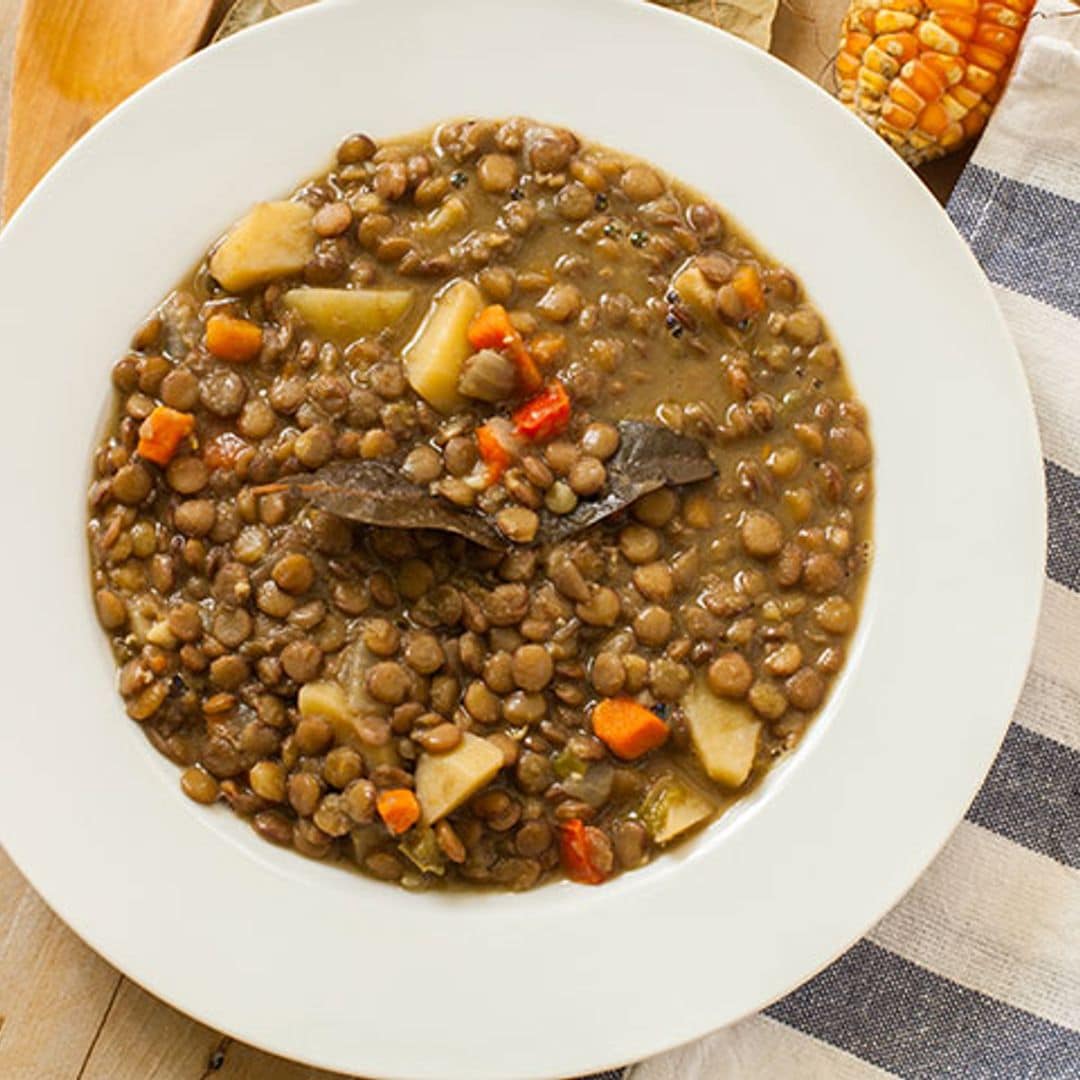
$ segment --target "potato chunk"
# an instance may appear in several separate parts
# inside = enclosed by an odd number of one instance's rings
[[[285,201],[259,203],[232,228],[211,256],[209,267],[212,275],[227,289],[233,292],[240,292],[283,275],[300,272],[313,255],[316,237],[312,222],[314,212],[307,204]]]
[[[299,710],[302,718],[320,717],[328,721],[333,729],[335,745],[352,747],[362,754],[366,768],[370,770],[380,765],[396,765],[401,763],[392,739],[381,745],[374,745],[363,736],[363,718],[369,712],[355,707],[344,687],[339,682],[326,680],[306,684],[299,690],[298,701]]]
[[[354,715],[349,703],[344,689],[339,683],[331,681],[321,681],[304,684],[301,688],[298,697],[299,712],[303,718],[321,717],[329,722],[334,729],[337,743],[349,744],[355,731],[352,720]]]
[[[402,317],[412,304],[413,294],[410,290],[386,289],[347,289],[304,287],[290,290],[284,294],[284,303],[320,336],[342,347],[362,337],[376,334]]]
[[[488,741],[470,733],[465,733],[460,744],[452,751],[442,754],[425,753],[420,756],[415,773],[416,794],[421,807],[423,824],[432,824],[449,814],[495,777],[505,762],[502,753]]]
[[[449,414],[463,407],[467,403],[458,391],[458,380],[465,361],[472,351],[468,339],[469,324],[484,304],[478,287],[467,281],[459,279],[436,297],[419,331],[404,351],[403,358],[407,379],[416,392],[438,411]]]
[[[647,793],[642,803],[641,818],[656,844],[663,845],[707,819],[715,812],[716,807],[681,778],[673,776],[663,776],[654,783]]]
[[[459,198],[454,196],[447,199],[433,210],[426,219],[416,225],[415,230],[418,234],[431,238],[437,237],[461,227],[468,221],[469,211],[465,202]]]
[[[710,778],[729,787],[737,788],[745,782],[753,765],[763,724],[745,703],[715,697],[704,683],[698,682],[688,691],[682,703],[694,748]]]
[[[711,288],[700,269],[690,264],[676,275],[671,284],[672,288],[677,292],[684,303],[700,317],[715,317],[715,290]]]

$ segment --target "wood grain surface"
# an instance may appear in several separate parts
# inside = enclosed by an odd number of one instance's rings
[[[188,1018],[141,990],[100,958],[57,919],[0,850],[0,1079],[9,1080],[332,1080],[338,1075],[303,1067],[233,1041]],[[773,51],[816,81],[827,79],[834,32],[848,0],[783,0],[775,27]],[[11,62],[20,0],[0,0],[0,172],[4,164]],[[946,160],[926,180],[941,199],[947,196],[962,161]]]
[[[224,0],[28,0],[24,0],[15,44],[2,203],[7,218],[55,160],[99,119],[141,86],[197,49],[208,38]]]

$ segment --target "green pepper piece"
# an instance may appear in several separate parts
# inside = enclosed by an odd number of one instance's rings
[[[552,759],[552,767],[555,774],[561,781],[573,775],[584,775],[587,769],[587,764],[568,748],[564,748]]]
[[[670,809],[673,792],[672,786],[668,778],[661,778],[649,789],[642,802],[639,814],[641,820],[650,834],[653,838],[662,834]]]
[[[398,846],[400,851],[423,872],[442,876],[445,871],[445,858],[438,844],[433,829],[424,827],[416,827],[409,831]]]

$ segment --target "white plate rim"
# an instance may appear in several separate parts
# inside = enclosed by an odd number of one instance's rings
[[[574,15],[584,38],[590,21],[599,26],[618,15],[620,29],[634,24],[634,33],[648,33],[653,40],[690,49],[695,59],[709,54],[765,81],[781,98],[806,100],[806,121],[842,139],[854,165],[866,168],[883,187],[919,215],[916,227],[942,245],[934,255],[960,277],[952,284],[978,311],[966,317],[971,338],[987,345],[989,371],[1010,395],[1009,401],[989,402],[1016,424],[1010,434],[1014,473],[995,494],[1017,517],[1006,528],[1005,546],[1017,561],[1003,591],[1013,601],[1014,616],[1009,646],[994,654],[1001,661],[984,676],[994,689],[986,708],[993,718],[980,718],[963,730],[976,741],[968,759],[932,774],[943,790],[935,791],[932,811],[906,834],[909,849],[883,866],[878,852],[860,851],[861,869],[872,869],[884,879],[872,889],[864,887],[842,919],[807,902],[812,915],[810,932],[801,936],[781,931],[777,946],[800,950],[798,962],[778,962],[777,957],[761,958],[762,971],[739,971],[752,989],[734,997],[722,985],[714,988],[718,1000],[691,1009],[681,1000],[674,1009],[653,1003],[652,1015],[633,1013],[631,1002],[610,977],[594,969],[595,958],[589,954],[590,939],[580,923],[591,912],[605,923],[633,924],[626,911],[638,918],[654,912],[679,923],[678,935],[684,947],[695,939],[682,923],[694,928],[706,917],[693,884],[718,882],[709,868],[725,856],[754,856],[747,844],[775,841],[766,824],[793,810],[796,801],[809,799],[807,775],[828,757],[828,748],[837,746],[849,698],[861,693],[862,668],[851,665],[842,685],[801,751],[776,779],[741,813],[688,852],[599,890],[584,892],[565,885],[521,898],[484,898],[464,907],[459,900],[433,910],[426,898],[400,898],[402,925],[424,937],[422,944],[432,944],[432,926],[453,927],[465,937],[482,929],[497,941],[481,943],[490,952],[497,944],[516,960],[537,960],[522,943],[516,929],[525,916],[544,924],[559,916],[583,915],[566,924],[566,945],[574,975],[608,991],[633,1021],[620,1027],[604,1008],[587,1018],[597,1023],[574,1023],[574,994],[552,984],[550,972],[545,973],[548,994],[565,993],[571,1001],[551,1004],[552,1018],[562,1019],[566,1038],[533,1043],[525,1053],[519,1042],[528,1032],[508,1027],[510,1038],[484,1045],[485,1057],[477,1061],[469,1046],[449,1038],[449,1025],[429,1027],[426,1046],[419,1038],[409,1045],[401,1038],[378,1038],[389,1025],[383,1013],[363,1023],[355,1017],[303,1015],[303,1024],[286,1030],[266,1023],[267,1000],[260,1001],[261,1011],[214,995],[188,961],[167,951],[157,956],[145,937],[152,928],[139,921],[139,912],[128,908],[121,919],[102,907],[99,895],[92,910],[73,887],[70,867],[66,869],[57,824],[20,813],[20,801],[34,790],[25,779],[35,757],[22,731],[15,729],[9,713],[2,728],[5,752],[0,767],[0,818],[8,851],[49,903],[81,936],[137,982],[188,1013],[257,1045],[323,1067],[381,1075],[410,1076],[528,1077],[591,1071],[657,1052],[760,1008],[827,964],[894,903],[940,847],[976,791],[1003,735],[1027,665],[1041,590],[1045,521],[1040,458],[1033,413],[1018,360],[989,290],[970,253],[951,229],[943,212],[882,147],[821,93],[778,63],[735,40],[666,11],[623,0],[592,0],[588,3],[548,0],[547,4],[523,3],[515,13],[521,24],[555,26]],[[30,233],[52,242],[46,217],[78,204],[79,177],[99,193],[88,172],[101,162],[99,148],[123,144],[125,130],[138,128],[153,111],[183,103],[185,94],[199,100],[199,80],[221,75],[226,63],[257,65],[262,49],[284,56],[287,35],[311,34],[318,23],[361,26],[370,13],[358,5],[324,0],[323,4],[291,14],[250,31],[181,65],[117,110],[61,161],[13,218],[0,237],[0,282],[20,295],[21,276],[12,264],[27,258]],[[319,867],[293,866],[294,861],[256,847],[228,825],[199,820],[197,827],[185,825],[191,836],[204,833],[227,841],[213,845],[212,869],[226,874],[238,847],[244,854],[246,872],[292,896],[317,882],[337,916],[360,896],[374,910],[389,916],[387,891]],[[883,622],[896,616],[894,609],[880,604],[898,602],[885,588],[883,566],[875,568],[859,638],[860,662],[868,661]],[[136,732],[126,731],[121,751],[144,770],[134,786],[158,787],[169,769],[150,759]],[[669,957],[652,957],[649,975],[660,980],[676,972],[706,991],[710,982],[688,974],[688,958],[674,964]],[[164,901],[160,883],[137,880],[141,869],[128,864],[127,886],[141,899]],[[34,665],[25,640],[4,628],[5,651],[25,658],[30,671]],[[14,492],[30,496],[35,513],[48,509],[33,504],[34,473],[18,472]],[[0,341],[21,325],[13,304],[0,314]],[[882,535],[878,560],[890,566],[901,536]],[[125,865],[103,842],[101,850],[80,852],[80,870],[93,863],[93,855]],[[83,643],[71,661],[99,671],[101,656],[91,657],[92,647]],[[978,552],[975,564],[1002,567],[999,551]],[[763,882],[777,884],[782,876],[776,867],[755,867]],[[191,811],[174,799],[169,808],[170,818],[189,820]],[[245,972],[242,964],[235,976],[254,986],[266,969]],[[6,537],[4,553],[26,556],[26,545]],[[362,1027],[366,1036],[360,1058],[354,1033],[343,1031],[344,1026]],[[863,382],[859,356],[848,356],[854,379],[861,389]],[[86,815],[115,821],[115,807],[111,804]],[[466,1018],[469,1011],[444,992],[443,1004]],[[886,480],[897,464],[884,459],[878,476]],[[859,786],[840,783],[833,795],[852,795]],[[812,801],[798,803],[831,821],[835,820]],[[64,609],[50,596],[42,606],[54,615]],[[49,478],[58,466],[50,459],[43,463],[40,474]],[[478,10],[499,8],[488,0],[468,0]],[[745,214],[737,216],[761,237],[764,231]],[[235,945],[246,929],[234,923],[229,926]],[[844,729],[851,751],[859,748],[859,737]],[[18,448],[6,431],[0,444],[10,451]],[[485,952],[485,963],[477,963],[478,973],[491,969],[491,956]],[[228,956],[227,943],[211,935],[215,947]],[[27,309],[35,306],[24,287],[20,297]],[[699,963],[710,953],[704,944],[692,961]],[[810,293],[818,293],[819,279],[809,278]],[[781,257],[785,255],[783,243],[768,244]],[[939,584],[960,589],[963,583],[945,579]],[[213,226],[199,232],[203,242],[213,234]],[[149,856],[145,862],[159,870],[164,865]],[[252,916],[251,934],[260,928],[257,914]],[[429,117],[434,120],[461,110],[452,109]],[[583,122],[586,135],[603,135]],[[631,51],[635,48],[632,37],[620,42]],[[605,941],[606,960],[617,955]],[[858,831],[864,843],[867,832],[862,822]],[[40,268],[33,265],[29,278],[36,279]],[[66,767],[59,770],[63,779],[72,779]],[[15,698],[33,710],[34,701]],[[323,969],[322,973],[329,981],[338,976]],[[82,821],[68,826],[77,835]],[[534,1009],[544,1002],[527,997]],[[667,883],[678,876],[678,891]],[[119,319],[119,312],[109,311],[106,318]],[[844,879],[852,891],[860,883]],[[806,892],[817,901],[817,895],[809,885]],[[112,721],[123,717],[117,706]],[[668,158],[657,157],[658,163],[668,165]],[[317,167],[320,159],[316,156],[309,168]],[[79,839],[92,843],[85,831]],[[101,412],[97,403],[88,411]],[[83,404],[74,411],[88,412]],[[98,378],[106,369],[101,362]],[[89,612],[88,598],[82,605]]]

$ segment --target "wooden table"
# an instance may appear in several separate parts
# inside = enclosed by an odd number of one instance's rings
[[[338,1075],[300,1066],[236,1042],[192,1020],[149,995],[101,959],[55,917],[0,850],[0,1076],[6,1080],[329,1080]],[[848,0],[783,0],[775,28],[773,51],[816,80],[825,77],[833,47],[831,27],[836,27]],[[19,0],[0,0],[0,173],[2,169],[10,65]],[[948,196],[963,161],[949,160],[936,166],[925,179],[940,199]]]

